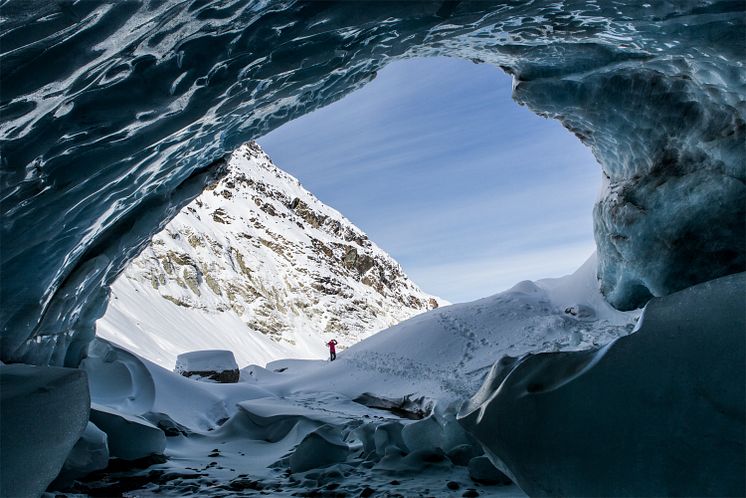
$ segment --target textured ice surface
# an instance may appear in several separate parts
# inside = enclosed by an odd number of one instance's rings
[[[616,306],[627,308],[694,283],[744,269],[744,87],[745,19],[743,2],[700,1],[625,3],[584,0],[521,2],[327,2],[267,1],[218,5],[208,2],[51,3],[16,0],[2,5],[2,163],[2,360],[76,365],[106,304],[109,283],[171,217],[221,171],[220,159],[231,150],[297,116],[334,101],[375,77],[376,71],[395,58],[446,54],[500,66],[514,75],[514,97],[537,112],[559,120],[593,150],[608,181],[595,210],[602,288]]]
[[[56,477],[88,423],[90,401],[85,372],[75,369],[21,365],[1,365],[0,373],[0,497],[26,497],[39,496]]]
[[[744,474],[746,435],[746,310],[743,299],[746,294],[746,274],[741,273],[698,285],[666,297],[650,301],[644,311],[636,333],[621,338],[598,350],[536,354],[497,363],[481,390],[463,410],[459,420],[483,443],[494,462],[508,472],[526,493],[532,496],[743,496],[746,491]]]

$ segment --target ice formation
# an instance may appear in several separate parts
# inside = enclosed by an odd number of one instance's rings
[[[415,56],[450,55],[501,66],[514,76],[514,97],[540,114],[558,119],[593,150],[608,181],[595,210],[600,277],[605,294],[616,306],[627,309],[695,283],[744,269],[744,137],[744,23],[744,3],[717,0],[637,3],[583,1],[512,3],[435,1],[429,2],[252,2],[219,6],[209,2],[50,3],[19,0],[2,4],[2,186],[2,361],[77,366],[107,301],[108,286],[163,225],[222,172],[225,153],[295,117],[329,103],[368,82],[390,60]]]
[[[75,479],[81,478],[95,471],[104,469],[108,466],[110,457],[107,434],[99,429],[96,425],[89,421],[83,433],[73,447],[52,487],[56,489],[71,485]]]
[[[746,274],[740,273],[698,285],[646,304],[636,332],[596,350],[534,354],[496,364],[481,390],[458,416],[469,431],[483,443],[494,463],[507,472],[529,496],[743,496],[746,491],[744,442],[746,434],[746,311],[743,300],[746,295]]]
[[[85,372],[77,369],[23,365],[0,365],[0,480],[0,497],[39,496],[58,475],[70,452],[87,426],[90,404],[90,400]]]

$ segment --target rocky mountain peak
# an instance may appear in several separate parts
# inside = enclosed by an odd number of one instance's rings
[[[229,172],[179,213],[130,266],[113,288],[114,296],[129,291],[119,281],[126,280],[133,286],[145,286],[168,304],[209,314],[233,314],[251,332],[258,333],[290,349],[291,354],[318,356],[324,354],[323,343],[335,336],[344,347],[416,314],[438,307],[440,300],[423,292],[407,277],[399,264],[370,240],[367,235],[338,212],[320,201],[303,187],[297,179],[278,168],[256,142],[248,142],[235,151],[229,162]],[[112,299],[107,316],[115,312],[118,299]],[[205,330],[205,334],[220,336],[220,330]]]

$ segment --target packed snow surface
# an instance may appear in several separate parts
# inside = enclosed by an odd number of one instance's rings
[[[172,368],[177,354],[202,349],[231,348],[240,365],[259,364],[285,357],[320,359],[327,355],[325,343],[336,337],[342,349],[382,329],[445,302],[421,291],[404,273],[402,267],[340,213],[326,205],[302,187],[297,179],[278,168],[255,142],[243,145],[230,156],[227,175],[183,209],[130,265],[112,287],[112,295],[105,315],[98,323],[98,335],[111,340],[167,368]]]
[[[744,3],[721,0],[686,0],[674,2],[600,2],[592,0],[513,2],[347,2],[259,1],[217,6],[214,2],[34,2],[18,0],[3,3],[0,144],[3,284],[0,288],[2,345],[0,360],[77,366],[107,303],[109,286],[159,230],[206,186],[226,172],[224,154],[292,119],[338,99],[374,78],[378,70],[394,59],[434,55],[456,56],[501,67],[514,76],[514,99],[542,115],[556,119],[593,150],[606,180],[594,214],[602,291],[618,309],[632,309],[649,299],[727,274],[744,271],[746,226],[745,93],[746,20]]]
[[[164,452],[169,461],[141,472],[187,473],[187,478],[170,478],[158,483],[162,496],[179,496],[188,490],[226,497],[240,489],[266,489],[276,496],[289,496],[299,491],[332,489],[357,496],[368,486],[379,492],[397,492],[406,495],[460,496],[471,487],[484,496],[524,496],[516,486],[498,486],[500,472],[484,461],[479,443],[464,431],[455,418],[459,405],[475,393],[494,362],[505,354],[517,356],[528,352],[578,350],[599,346],[631,332],[638,313],[616,311],[602,300],[595,282],[595,255],[574,274],[560,279],[520,283],[510,290],[472,303],[443,307],[417,316],[369,338],[340,353],[336,362],[294,359],[271,362],[265,368],[254,364],[243,369],[238,384],[212,384],[186,379],[102,339],[94,341],[83,364],[90,378],[93,401],[121,415],[147,421],[170,432]],[[363,393],[391,400],[407,398],[421,413],[410,418],[353,401]],[[593,311],[580,317],[571,313],[573,307]],[[496,480],[489,484],[472,480],[491,476]],[[86,484],[93,487],[106,485],[101,481]]]

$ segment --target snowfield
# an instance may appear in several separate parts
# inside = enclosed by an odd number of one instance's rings
[[[243,365],[239,384],[206,383],[184,378],[102,339],[96,340],[83,366],[90,376],[92,401],[156,427],[171,429],[165,452],[168,461],[147,469],[170,477],[144,487],[161,495],[179,496],[191,491],[226,497],[239,490],[270,490],[273,496],[289,496],[301,490],[347,493],[355,497],[369,487],[376,492],[400,493],[406,496],[459,496],[473,488],[482,496],[524,496],[518,487],[473,482],[468,473],[475,473],[483,449],[456,421],[457,410],[476,392],[494,362],[505,355],[520,356],[528,352],[580,350],[602,345],[630,333],[640,313],[615,311],[603,301],[595,285],[595,255],[574,274],[560,279],[520,283],[508,291],[470,303],[448,306],[419,315],[373,336],[340,353],[336,362],[295,359],[272,361],[265,366]],[[367,406],[354,400],[365,393],[380,400],[410,400],[407,409],[422,408],[423,420]],[[112,475],[86,484],[91,489],[111,485]]]

